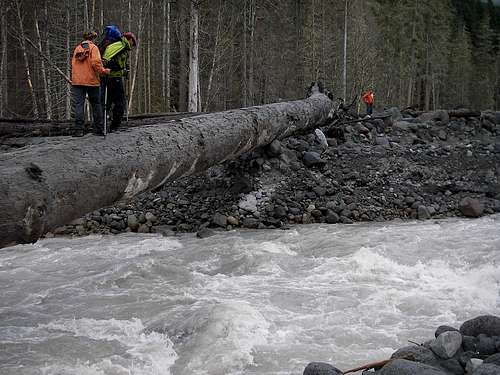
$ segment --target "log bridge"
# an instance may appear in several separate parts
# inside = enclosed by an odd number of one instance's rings
[[[307,99],[239,109],[184,118],[169,122],[133,128],[126,132],[113,133],[104,138],[90,135],[80,138],[64,137],[48,138],[42,143],[0,153],[0,247],[23,243],[36,242],[43,234],[97,209],[128,199],[144,191],[159,188],[168,181],[203,171],[214,165],[237,157],[257,147],[266,145],[277,139],[285,138],[295,132],[324,124],[333,105],[332,101],[322,93],[315,92]]]

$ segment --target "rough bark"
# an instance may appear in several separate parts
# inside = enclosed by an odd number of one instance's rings
[[[218,163],[235,158],[256,147],[268,144],[277,138],[281,139],[298,130],[312,127],[326,121],[332,103],[324,94],[314,94],[308,99],[196,116],[172,122],[165,131],[166,123],[132,129],[128,132],[116,133],[105,138],[89,135],[85,137],[66,139],[62,142],[52,141],[0,155],[0,246],[36,241],[44,233],[96,209],[127,199],[141,192],[160,187],[167,181],[202,171]]]
[[[189,81],[188,104],[188,112],[200,112],[201,110],[199,104],[200,100],[199,83],[199,36],[198,38],[199,30],[199,12],[198,5],[193,1],[191,1],[190,8],[190,39],[189,62]]]

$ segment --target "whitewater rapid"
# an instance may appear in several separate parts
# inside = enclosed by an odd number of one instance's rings
[[[305,225],[286,230],[232,231],[201,239],[188,235],[173,237],[134,234],[48,239],[32,244],[0,249],[0,374],[146,375],[301,374],[309,361],[326,361],[343,370],[371,361],[385,359],[397,348],[432,338],[435,328],[443,323],[457,327],[464,321],[481,314],[500,314],[500,214],[473,220],[454,219],[442,221],[374,223],[347,225]]]

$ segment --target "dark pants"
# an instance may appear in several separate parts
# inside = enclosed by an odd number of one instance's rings
[[[103,103],[103,107],[106,106],[106,115],[112,109],[113,116],[112,117],[111,129],[115,129],[120,126],[124,114],[125,108],[125,96],[123,80],[121,77],[106,77],[101,80],[101,102]],[[107,87],[107,93],[105,92]]]
[[[373,111],[373,104],[366,103],[366,109],[367,115],[372,115]]]
[[[75,115],[75,128],[79,131],[84,129],[84,115],[85,97],[88,95],[92,110],[93,124],[94,131],[102,131],[102,108],[99,94],[100,90],[98,86],[86,86],[76,85],[72,87],[72,94],[73,108]]]

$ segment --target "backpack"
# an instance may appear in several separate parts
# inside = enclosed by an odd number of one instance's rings
[[[101,41],[97,44],[100,52],[102,56],[107,46],[121,39],[122,35],[117,25],[107,25],[104,29],[101,37]]]

